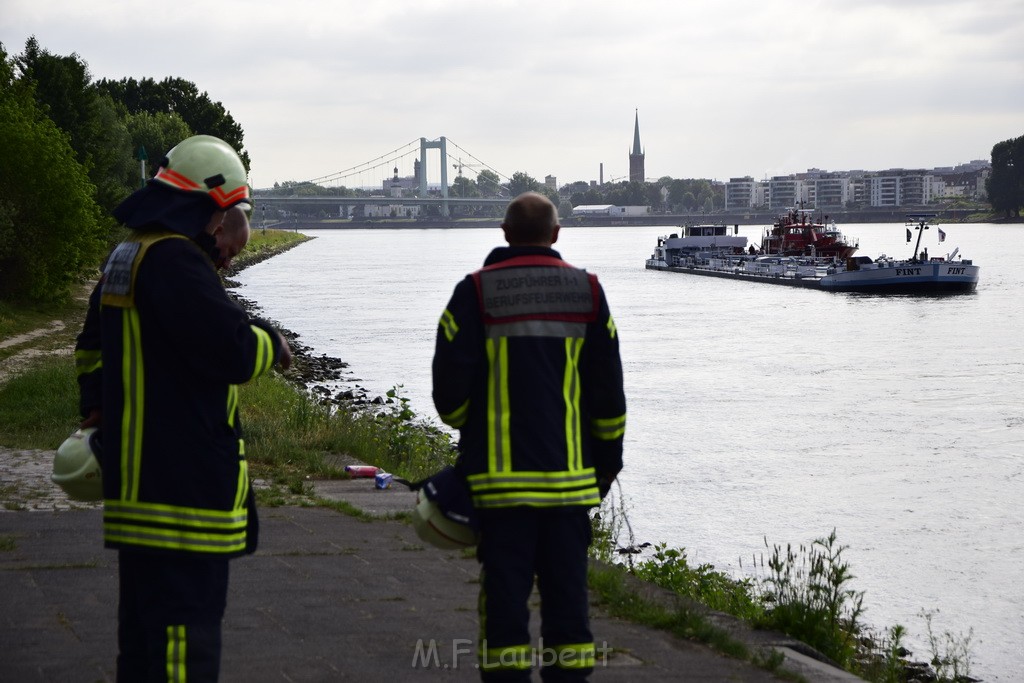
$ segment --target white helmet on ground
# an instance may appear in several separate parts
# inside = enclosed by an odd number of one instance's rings
[[[79,429],[66,439],[57,450],[53,463],[52,481],[60,486],[71,499],[90,502],[103,500],[101,468],[96,455],[99,451],[98,432],[96,427]]]

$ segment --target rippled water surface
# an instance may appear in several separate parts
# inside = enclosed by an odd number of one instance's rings
[[[928,659],[922,610],[940,610],[932,621],[936,634],[973,632],[974,674],[988,681],[1024,680],[1024,517],[1021,500],[1024,489],[1024,306],[1024,271],[1015,260],[1024,239],[1024,226],[947,225],[944,245],[932,229],[923,242],[933,257],[959,246],[962,255],[983,267],[976,294],[942,298],[884,297],[820,292],[644,270],[644,261],[664,228],[565,228],[557,245],[566,260],[600,275],[620,332],[629,410],[623,491],[630,503],[632,525],[638,539],[686,547],[691,559],[726,570],[749,571],[751,558],[765,554],[765,543],[803,545],[836,529],[868,609],[864,619],[878,628],[903,623],[919,658]],[[241,273],[241,293],[317,351],[349,362],[353,379],[375,396],[400,383],[418,415],[431,416],[430,363],[437,320],[457,280],[478,266],[502,237],[498,229],[310,231],[316,239]],[[860,240],[862,255],[910,255],[901,224],[843,226],[844,233]],[[761,228],[741,225],[740,232],[756,240]]]

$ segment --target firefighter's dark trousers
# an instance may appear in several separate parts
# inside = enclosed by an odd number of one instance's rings
[[[189,557],[121,550],[119,554],[119,573],[120,577],[117,676],[119,683],[186,681],[190,683],[216,681],[219,674],[221,651],[221,627],[228,587],[228,559]]]
[[[544,681],[583,680],[593,671],[595,650],[589,624],[587,582],[588,550],[591,540],[591,527],[587,509],[582,507],[542,508],[519,507],[480,510],[481,541],[478,547],[478,558],[482,564],[479,608],[481,631],[478,653],[482,681],[529,681],[531,668],[535,664],[541,667],[541,676]],[[529,627],[529,601],[535,577],[540,595],[541,640],[532,648]]]

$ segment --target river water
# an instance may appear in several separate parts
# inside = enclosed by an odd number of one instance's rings
[[[948,240],[941,245],[933,228],[922,241],[933,257],[959,247],[962,255],[983,267],[976,294],[941,298],[886,297],[822,292],[644,270],[644,262],[667,227],[565,228],[556,247],[567,261],[599,274],[619,329],[629,411],[622,487],[636,539],[685,547],[691,560],[741,574],[772,544],[807,545],[835,529],[856,578],[852,588],[866,592],[864,621],[880,629],[899,623],[910,631],[908,645],[918,659],[930,659],[922,610],[934,611],[932,632],[963,638],[971,631],[972,674],[987,681],[1024,681],[1024,511],[1024,392],[1024,271],[1013,260],[1024,226],[943,225]],[[347,385],[358,384],[375,397],[398,384],[419,416],[433,419],[429,368],[437,321],[456,282],[502,240],[497,229],[309,230],[316,239],[240,273],[240,291],[316,351],[350,363]],[[910,255],[902,224],[843,225],[846,235],[859,238],[862,255]],[[757,242],[762,228],[742,225],[739,231]]]

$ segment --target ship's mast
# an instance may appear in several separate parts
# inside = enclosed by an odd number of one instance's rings
[[[909,224],[916,224],[916,230],[918,230],[918,235],[913,254],[913,258],[917,259],[919,252],[920,244],[924,231],[925,230],[929,229],[928,221],[934,218],[936,214],[913,214],[907,216]]]

